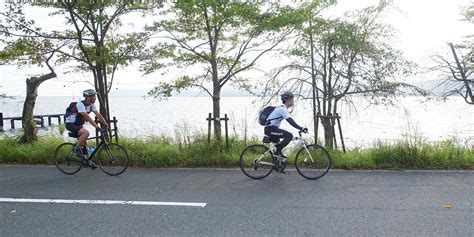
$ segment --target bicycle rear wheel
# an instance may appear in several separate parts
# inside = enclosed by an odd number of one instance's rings
[[[60,145],[59,145],[55,151],[54,154],[53,162],[55,165],[62,173],[70,175],[77,173],[82,167],[81,163],[81,159],[74,153],[73,148],[74,145],[71,143],[64,143]]]
[[[118,144],[112,144],[114,143],[102,146],[101,147],[97,154],[97,158],[100,169],[107,174],[112,176],[116,176],[121,174],[127,169],[129,160],[128,154],[125,148]]]
[[[272,154],[268,147],[263,145],[255,144],[244,149],[240,156],[240,160],[239,164],[241,169],[245,175],[253,179],[261,179],[269,175],[273,170],[274,159]]]
[[[327,150],[323,147],[319,145],[315,144],[311,144],[306,146],[299,150],[295,159],[295,165],[297,170],[300,175],[308,179],[314,180],[323,177],[329,170],[331,166],[332,161],[330,156]]]

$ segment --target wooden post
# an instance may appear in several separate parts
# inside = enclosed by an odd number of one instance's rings
[[[208,144],[210,144],[211,128],[212,113],[209,113],[209,117],[205,120],[208,120]]]
[[[340,120],[340,115],[339,117],[338,113],[336,113],[336,116],[339,130],[341,142],[342,148],[343,148],[343,152],[346,153],[346,152],[343,136]]]
[[[97,129],[95,129],[95,133],[96,139],[95,137],[96,143],[95,147],[96,146],[97,147],[99,143],[99,137],[98,139],[99,133]],[[95,117],[94,121],[97,125],[98,123],[99,122],[97,117]]]
[[[3,117],[3,113],[0,112],[0,132],[3,132],[4,131],[3,126],[4,128]]]
[[[247,145],[246,140],[247,142],[247,107],[245,107],[245,114],[244,129],[244,143],[245,147]]]
[[[118,143],[118,136],[117,125],[117,121],[115,115],[113,118],[114,129],[113,129],[115,137],[116,143]]]
[[[44,122],[44,117],[41,116],[40,119],[40,124],[43,129],[45,127]]]
[[[318,144],[318,134],[319,124],[320,112],[318,112],[316,116],[316,120],[315,133],[315,139],[314,143],[317,144]]]
[[[334,126],[335,126],[335,118],[333,114],[332,113],[328,113],[328,116],[326,116],[330,119],[331,127],[333,128],[333,132],[332,130],[334,136],[333,138],[334,146],[334,147],[337,151],[337,138],[336,138]]]
[[[53,118],[57,118],[58,119],[58,123],[60,126],[61,122],[61,116],[56,114],[52,114],[54,115],[44,115],[48,117],[48,125],[51,126],[52,124],[52,120]]]
[[[11,129],[14,129],[15,128],[14,119],[11,119]]]
[[[225,134],[226,142],[226,146],[227,150],[229,148],[228,133],[228,118],[226,113],[224,118],[225,124]]]

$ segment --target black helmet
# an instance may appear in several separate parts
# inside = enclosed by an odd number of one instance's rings
[[[88,90],[83,91],[83,96],[86,97],[92,96],[97,94],[95,90],[91,89],[86,89]]]
[[[293,99],[294,98],[294,94],[292,92],[288,91],[287,91],[282,94],[281,95],[281,99],[283,103],[290,99]]]

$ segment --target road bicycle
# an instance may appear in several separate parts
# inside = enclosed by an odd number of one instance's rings
[[[286,163],[289,162],[294,162],[296,169],[300,175],[307,179],[314,180],[321,178],[328,172],[332,164],[332,160],[327,150],[323,147],[317,144],[307,144],[304,137],[302,135],[303,131],[299,131],[299,136],[293,138],[293,146],[288,153],[289,160],[285,163],[282,158],[273,156],[280,138],[272,139],[266,135],[264,136],[262,141],[265,145],[259,144],[254,144],[249,146],[244,149],[240,156],[240,160],[239,164],[241,169],[245,175],[253,179],[261,179],[269,175],[274,169],[279,173],[285,173]],[[295,158],[291,160],[291,155],[299,148]]]
[[[114,176],[120,175],[127,169],[129,160],[128,154],[125,148],[118,144],[108,142],[107,130],[100,130],[100,136],[88,138],[88,140],[99,138],[100,142],[96,148],[89,156],[91,161],[95,161],[103,172],[109,175]],[[79,157],[74,151],[75,144],[66,142],[58,146],[54,153],[54,160],[53,162],[58,169],[65,174],[71,175],[77,173],[82,167],[96,168],[90,166],[85,157]],[[70,133],[69,134],[70,137],[78,138]],[[83,151],[86,150],[83,146]]]

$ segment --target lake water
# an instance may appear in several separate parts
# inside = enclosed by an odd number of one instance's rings
[[[455,137],[461,142],[470,146],[474,145],[474,107],[467,104],[459,97],[453,97],[444,102],[438,101],[426,101],[419,97],[407,97],[398,99],[395,106],[370,105],[361,97],[356,97],[352,106],[345,104],[340,104],[341,123],[345,142],[348,147],[369,146],[378,140],[391,142],[404,138],[407,134],[420,136],[428,141],[439,141]],[[111,115],[117,117],[121,136],[143,138],[162,134],[174,137],[178,133],[184,133],[189,136],[196,132],[207,132],[207,116],[212,110],[212,100],[208,97],[173,97],[166,101],[159,101],[136,96],[136,97],[110,97]],[[243,137],[246,130],[248,136],[262,135],[264,129],[255,121],[261,104],[257,97],[221,97],[221,108],[222,118],[226,112],[230,118],[229,127],[230,135],[235,135]],[[80,100],[80,97],[38,97],[34,114],[54,114],[63,113],[69,102]],[[301,126],[306,126],[312,130],[312,114],[310,101],[300,100],[291,115]],[[13,99],[0,99],[0,110],[4,117],[21,116],[24,97]],[[284,122],[282,128],[297,132],[291,126]],[[5,130],[11,134],[10,125],[9,121],[5,121]],[[320,124],[319,138],[322,136],[322,129]],[[16,127],[22,126],[18,120]]]

